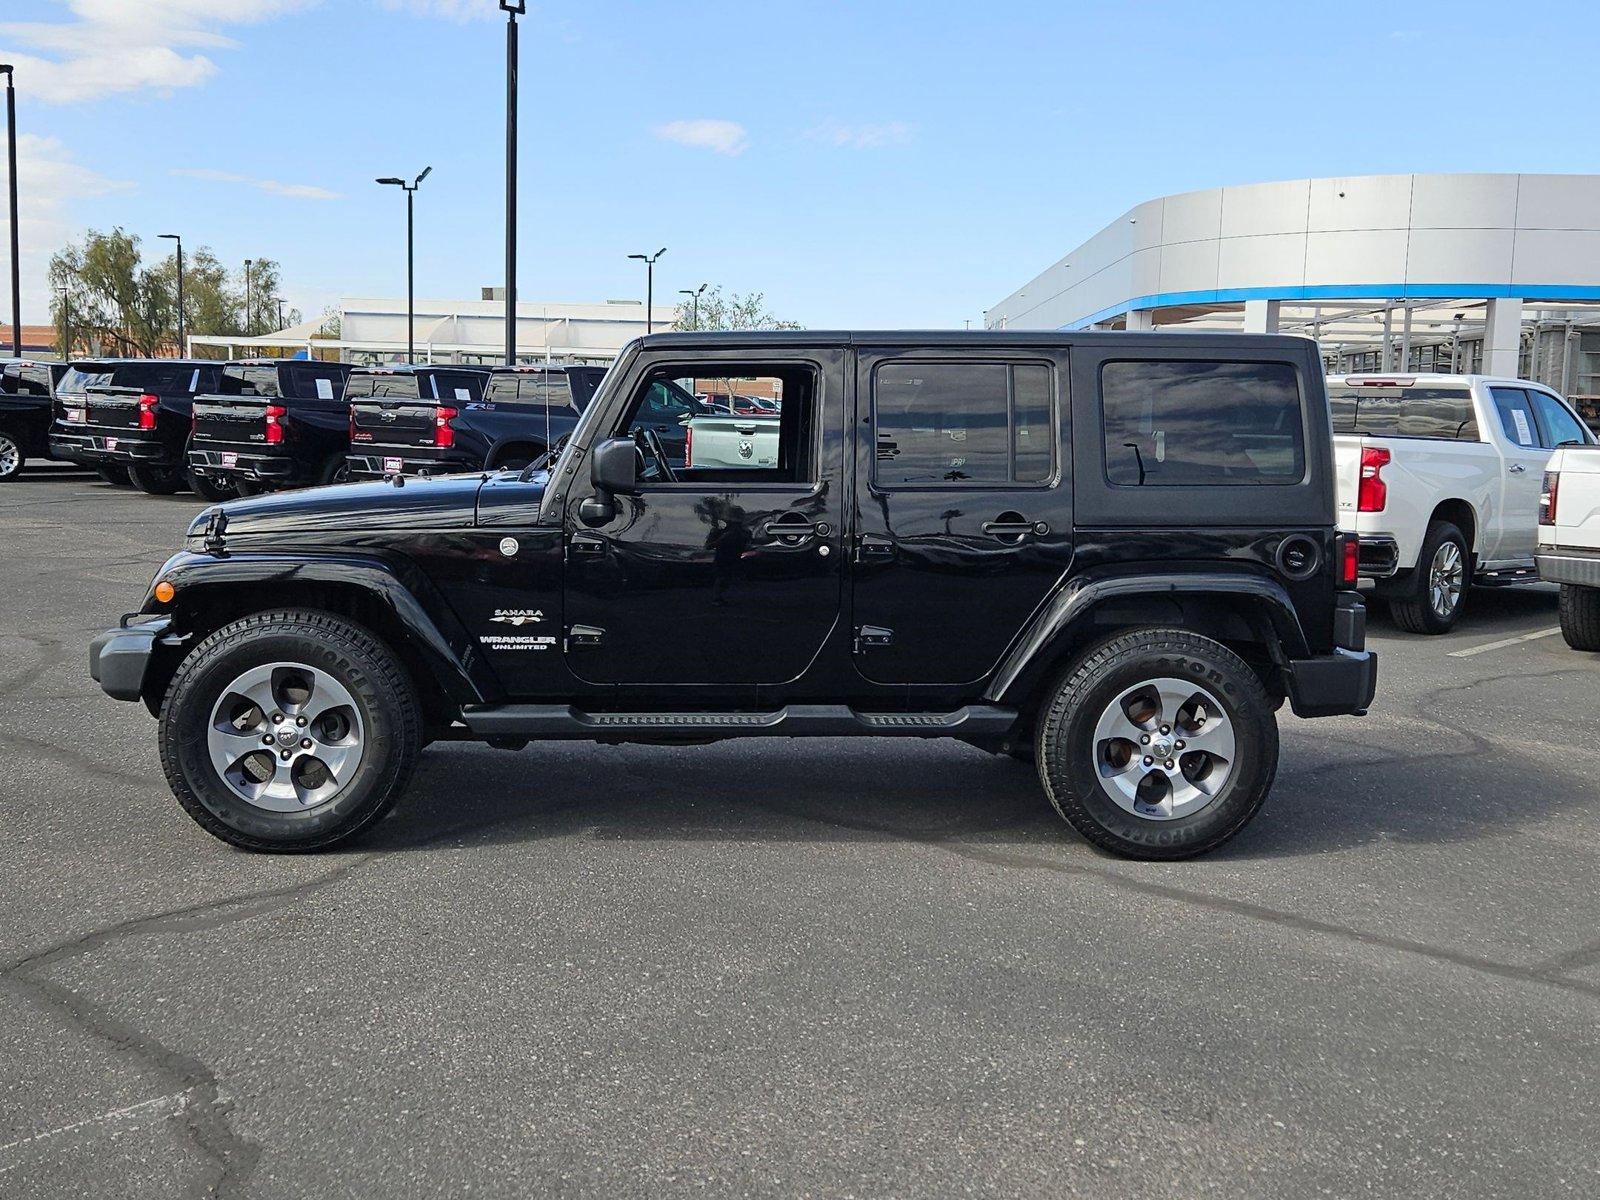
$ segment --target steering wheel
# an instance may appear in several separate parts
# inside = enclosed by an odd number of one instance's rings
[[[679,481],[666,452],[658,433],[650,429],[640,429],[635,431],[635,440],[641,456],[641,478],[645,477],[650,458],[655,461],[657,479],[662,482],[675,483]]]

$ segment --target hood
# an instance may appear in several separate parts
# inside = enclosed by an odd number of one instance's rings
[[[469,474],[327,486],[283,492],[225,502],[205,509],[189,527],[190,539],[203,537],[217,514],[226,518],[224,531],[227,538],[260,534],[300,534],[322,532],[468,528],[476,523],[477,494],[488,476]]]

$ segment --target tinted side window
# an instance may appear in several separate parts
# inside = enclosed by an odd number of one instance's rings
[[[287,383],[290,393],[296,397],[329,401],[339,401],[343,396],[345,383],[349,373],[335,364],[316,364],[300,363],[287,368]]]
[[[121,387],[140,388],[153,393],[170,395],[181,393],[193,393],[198,387],[202,371],[191,365],[165,365],[157,363],[136,362],[119,364],[112,369],[112,384]]]
[[[888,487],[967,483],[1007,484],[1040,482],[1050,478],[1055,454],[1055,421],[1050,368],[1041,364],[891,361],[879,366],[872,377],[875,448],[874,481]]]
[[[76,395],[84,393],[89,386],[102,386],[111,384],[113,376],[110,368],[103,368],[80,366],[72,366],[67,371],[57,385],[58,394]]]
[[[1535,405],[1544,437],[1543,444],[1547,447],[1553,448],[1565,442],[1587,444],[1590,440],[1584,425],[1550,394],[1530,389],[1528,393]]]
[[[506,373],[492,376],[484,399],[497,403],[537,407],[550,406],[559,409],[573,408],[572,390],[566,373],[561,371]]]
[[[1300,391],[1296,370],[1290,364],[1161,360],[1109,362],[1101,370],[1106,475],[1116,485],[1232,485],[1293,484],[1305,476],[1305,453]]]
[[[482,400],[486,376],[466,372],[450,371],[433,372],[432,382],[435,396],[446,403],[472,403]]]
[[[1519,388],[1492,387],[1491,392],[1505,437],[1518,446],[1532,448],[1540,446],[1537,423],[1527,393]]]
[[[279,393],[277,368],[258,366],[232,366],[224,369],[221,382],[221,394],[277,397]]]
[[[0,377],[0,390],[8,394],[36,396],[50,396],[48,371],[45,367],[21,366],[14,364],[6,367]]]
[[[1334,387],[1328,393],[1334,433],[1472,441],[1480,440],[1469,389],[1461,388],[1412,388]]]

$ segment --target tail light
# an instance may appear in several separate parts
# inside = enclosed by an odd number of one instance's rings
[[[1359,538],[1352,534],[1340,534],[1339,539],[1339,582],[1346,587],[1356,587],[1359,574]]]
[[[352,405],[348,411],[348,432],[351,440],[355,441],[357,430],[357,421],[355,409]]]
[[[282,419],[286,414],[286,408],[278,405],[268,405],[265,410],[265,443],[270,444],[283,444],[285,435],[285,429],[282,423]]]
[[[1390,463],[1392,456],[1389,450],[1379,447],[1366,447],[1362,450],[1357,508],[1359,512],[1379,512],[1385,510],[1387,499],[1387,486],[1381,475],[1382,468]]]
[[[685,467],[688,468],[692,467],[692,444],[693,430],[692,424],[685,426]]]
[[[452,447],[455,442],[455,432],[451,423],[458,414],[458,410],[454,407],[442,406],[436,410],[434,442],[435,447],[445,448]]]
[[[1540,498],[1539,525],[1556,525],[1559,480],[1559,472],[1544,472]]]
[[[153,394],[142,394],[138,399],[138,429],[143,430],[154,430],[156,426],[156,408],[159,403],[159,397]]]

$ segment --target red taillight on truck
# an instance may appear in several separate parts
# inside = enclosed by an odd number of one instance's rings
[[[1357,510],[1361,512],[1379,512],[1385,510],[1387,499],[1387,486],[1381,475],[1382,468],[1390,463],[1392,456],[1389,450],[1379,447],[1364,447],[1362,451],[1361,458]]]
[[[458,410],[453,407],[441,406],[436,412],[434,443],[436,447],[444,448],[453,447],[455,439],[455,432],[451,423],[458,414]]]
[[[287,410],[284,406],[270,405],[265,408],[265,443],[270,444],[283,444],[285,436],[285,429],[282,423],[282,419],[286,414]]]
[[[138,399],[138,429],[143,430],[154,430],[156,426],[156,408],[159,403],[159,397],[153,394],[142,394]]]
[[[1544,472],[1540,497],[1539,524],[1554,526],[1556,522],[1559,482],[1559,472]]]

